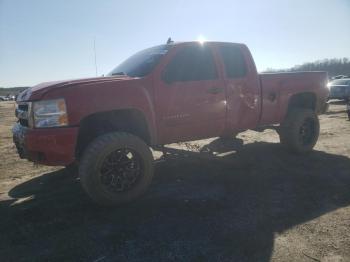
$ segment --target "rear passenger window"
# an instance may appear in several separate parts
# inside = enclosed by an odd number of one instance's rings
[[[202,45],[197,45],[185,47],[177,52],[174,57],[166,67],[163,73],[163,80],[168,83],[182,81],[180,82],[191,81],[210,80],[218,78],[215,64],[213,58],[212,52],[209,46]]]
[[[225,65],[226,76],[229,78],[238,78],[243,77],[247,74],[247,69],[244,57],[239,47],[235,46],[225,45],[218,48],[221,55],[223,61]]]

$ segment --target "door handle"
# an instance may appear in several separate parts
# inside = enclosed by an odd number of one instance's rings
[[[211,94],[217,94],[223,92],[224,89],[221,87],[212,87],[208,89],[207,92]]]
[[[268,95],[268,99],[272,102],[274,102],[277,96],[278,95],[274,92],[270,92]]]

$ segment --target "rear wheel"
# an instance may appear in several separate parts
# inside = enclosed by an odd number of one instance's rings
[[[315,112],[311,110],[307,109],[292,109],[288,114],[286,118],[281,125],[279,130],[280,142],[290,150],[297,153],[305,153],[311,151],[315,145],[318,139],[320,126],[318,118]]]
[[[125,203],[133,200],[145,192],[153,177],[153,156],[148,146],[139,138],[129,133],[110,133],[96,138],[88,147],[85,151],[81,160],[79,168],[79,173],[82,185],[89,196],[97,203],[101,205],[115,205]]]

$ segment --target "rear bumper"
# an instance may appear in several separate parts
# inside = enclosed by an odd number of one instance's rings
[[[329,102],[328,102],[324,104],[324,106],[319,113],[320,114],[325,114],[329,109],[329,104],[330,106]]]
[[[75,159],[75,149],[78,131],[78,127],[57,128],[37,129],[32,129],[24,127],[17,123],[13,127],[12,131],[13,135],[13,140],[16,146],[19,156],[28,160],[31,161],[46,165],[57,166],[71,164]]]

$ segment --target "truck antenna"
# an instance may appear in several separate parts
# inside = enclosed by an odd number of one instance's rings
[[[94,56],[95,70],[95,75],[97,78],[97,62],[96,49],[95,36],[94,39],[93,44]]]
[[[172,37],[169,37],[166,43],[167,44],[171,44],[175,42],[170,38]]]

